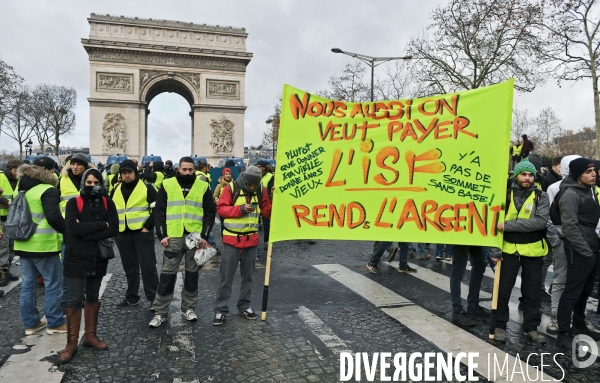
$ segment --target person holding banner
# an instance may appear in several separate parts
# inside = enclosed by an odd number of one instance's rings
[[[234,276],[239,262],[242,279],[237,307],[239,315],[251,320],[255,320],[257,316],[250,306],[253,274],[259,240],[258,232],[259,222],[259,215],[266,219],[270,218],[272,205],[266,189],[261,186],[262,173],[257,166],[249,166],[245,172],[223,189],[217,205],[217,214],[222,217],[223,235],[223,248],[220,269],[220,280],[216,295],[213,325],[218,326],[223,325],[229,312],[228,303],[231,295]]]
[[[266,161],[258,161],[257,166],[262,172],[262,177],[261,182],[263,186],[267,191],[271,190],[274,186],[274,176],[269,165]],[[269,239],[270,225],[270,219],[266,218],[263,218],[263,228],[264,250],[267,250],[268,246]],[[272,198],[272,195],[269,196]]]
[[[498,224],[497,229],[504,232],[502,249],[493,248],[490,255],[492,259],[504,261],[501,271],[494,338],[496,342],[506,342],[506,324],[509,319],[509,301],[518,273],[522,270],[521,276],[522,280],[521,286],[523,313],[523,327],[524,333],[537,343],[546,343],[546,338],[536,329],[540,324],[541,291],[539,287],[542,282],[542,270],[544,262],[544,257],[549,253],[549,245],[546,239],[546,226],[549,216],[550,201],[547,194],[535,186],[534,181],[536,173],[536,168],[528,159],[524,159],[514,168],[515,184],[507,192],[505,212],[505,222]]]

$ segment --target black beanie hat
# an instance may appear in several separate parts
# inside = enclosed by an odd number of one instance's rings
[[[569,174],[572,178],[576,180],[589,168],[594,168],[594,164],[592,160],[583,157],[581,158],[577,158],[570,162],[569,167]]]
[[[71,163],[78,163],[82,165],[87,168],[89,163],[87,157],[84,155],[80,153],[76,153],[71,159]]]

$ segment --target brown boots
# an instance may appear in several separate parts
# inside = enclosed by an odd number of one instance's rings
[[[82,309],[80,308],[66,308],[67,320],[67,345],[61,353],[59,359],[59,363],[66,363],[70,362],[77,350],[78,343],[79,339],[79,332],[81,319]]]
[[[97,350],[107,350],[108,348],[107,344],[99,339],[96,334],[98,320],[98,316],[100,307],[100,302],[85,302],[84,313],[85,318],[84,329],[84,334],[83,343],[84,347],[91,347]]]
[[[66,363],[70,362],[77,350],[79,339],[79,334],[82,312],[82,308],[66,308],[67,318],[67,344],[59,358],[59,363]],[[96,302],[92,303],[86,302],[84,310],[84,332],[83,345],[86,347],[91,347],[97,350],[107,350],[108,348],[105,342],[101,341],[96,335],[100,302]]]

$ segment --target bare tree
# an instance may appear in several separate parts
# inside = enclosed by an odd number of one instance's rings
[[[546,78],[540,73],[539,53],[541,41],[533,32],[532,26],[538,22],[543,13],[539,5],[533,5],[527,0],[451,0],[447,6],[436,8],[432,14],[432,23],[428,26],[429,34],[411,39],[408,51],[421,66],[415,73],[422,84],[427,94],[437,94],[477,88],[500,82],[514,77],[516,89],[520,91],[531,91]]]
[[[277,148],[279,131],[282,98],[280,95],[277,103],[274,104],[275,109],[274,113],[266,120],[267,124],[269,124],[266,131],[264,133],[262,143],[262,147],[267,150],[272,150],[273,158],[277,157],[276,156],[276,152]]]
[[[76,90],[72,87],[49,85],[47,90],[44,94],[43,104],[45,105],[47,114],[49,131],[48,138],[49,145],[53,147],[56,155],[59,155],[60,139],[63,136],[68,134],[74,129],[76,120],[74,110],[76,106]]]
[[[49,106],[47,105],[47,101],[50,97],[50,94],[52,87],[43,83],[42,85],[38,85],[33,89],[27,111],[27,116],[31,125],[34,135],[36,136],[39,143],[41,152],[45,154],[45,147],[49,142],[49,137],[51,133]]]
[[[330,77],[329,82],[330,90],[316,92],[322,96],[334,100],[349,102],[361,102],[370,101],[370,87],[367,83],[364,78],[367,69],[359,62],[347,63],[345,68],[340,76],[335,75]]]
[[[556,138],[562,135],[562,127],[560,118],[559,118],[551,107],[548,107],[543,109],[537,117],[533,119],[533,121],[535,128],[535,141],[533,141],[536,146],[536,150],[542,155],[550,157],[557,154],[557,148],[555,142]]]
[[[0,133],[3,123],[3,121],[13,104],[13,100],[14,92],[23,81],[23,78],[16,74],[13,68],[0,59]]]
[[[577,81],[591,78],[594,98],[595,128],[596,134],[600,136],[600,103],[598,77],[598,60],[600,53],[600,6],[596,0],[542,0],[541,3],[546,11],[547,16],[540,20],[538,27],[547,34],[545,39],[547,43],[541,51],[547,59],[556,64],[551,71],[559,81]],[[600,141],[596,144],[600,146]]]
[[[398,60],[385,66],[384,75],[380,77],[376,76],[374,81],[375,83],[375,91],[376,99],[383,100],[391,100],[406,99],[418,97],[425,95],[424,90],[420,88],[420,83],[414,80],[414,72],[416,68],[415,60]]]
[[[513,115],[512,126],[511,131],[513,140],[521,140],[522,134],[527,134],[530,129],[532,122],[528,115],[528,109],[522,110],[517,108],[513,108]]]
[[[19,157],[23,159],[23,144],[32,137],[33,134],[31,125],[27,117],[27,113],[31,96],[30,90],[28,86],[20,84],[21,85],[14,86],[9,95],[7,104],[7,112],[3,122],[2,131],[9,137],[17,141],[19,148]]]

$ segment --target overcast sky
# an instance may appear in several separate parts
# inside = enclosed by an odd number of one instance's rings
[[[87,146],[89,142],[89,60],[79,40],[89,36],[88,16],[92,13],[119,15],[144,18],[163,19],[247,28],[247,49],[255,55],[247,68],[246,83],[245,145],[258,145],[261,141],[266,119],[273,111],[273,106],[285,83],[309,91],[324,90],[331,75],[338,74],[352,58],[330,52],[332,47],[375,56],[398,56],[404,54],[403,50],[410,36],[422,33],[429,22],[429,14],[437,5],[447,3],[439,0],[377,0],[371,1],[347,0],[322,1],[312,0],[203,0],[137,1],[109,0],[97,1],[65,0],[1,0],[0,5],[0,57],[15,69],[30,84],[47,83],[72,86],[78,91],[76,130],[62,141],[67,146]],[[591,80],[574,84],[563,84],[561,89],[551,80],[548,85],[537,89],[530,94],[515,94],[515,107],[528,110],[532,117],[545,107],[553,107],[567,129],[579,130],[583,126],[593,126],[594,119]],[[181,96],[164,93],[150,103],[149,132],[149,152],[173,159],[191,151],[189,107]],[[3,133],[0,137],[0,149],[17,150],[17,144]]]

